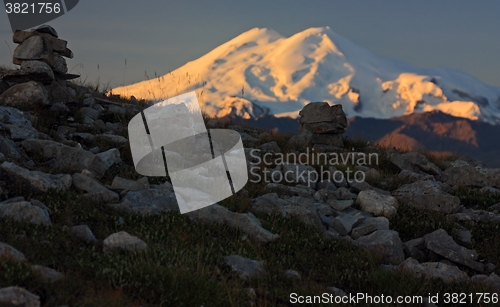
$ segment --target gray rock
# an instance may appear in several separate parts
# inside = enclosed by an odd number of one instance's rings
[[[328,201],[327,199],[327,204],[331,206],[334,209],[338,211],[342,211],[350,207],[354,204],[353,200],[345,200],[329,199]]]
[[[7,244],[3,243],[0,242],[0,259],[8,259],[16,261],[25,261],[25,257],[24,254],[13,247]]]
[[[432,262],[420,263],[416,260],[410,257],[400,264],[397,269],[401,271],[411,272],[410,273],[417,278],[430,278],[428,279],[438,278],[442,280],[445,284],[454,283],[459,283],[468,281],[468,275],[464,272],[459,269],[455,266],[448,265],[444,263],[440,262]]]
[[[403,249],[406,255],[415,259],[418,261],[424,261],[426,257],[423,251],[425,248],[425,240],[422,238],[416,238],[418,239],[413,239],[403,243]]]
[[[107,169],[106,164],[98,157],[89,151],[83,150],[82,148],[66,146],[56,142],[48,140],[26,140],[21,143],[24,149],[29,152],[41,152],[45,158],[53,158],[54,160],[52,167],[57,171],[74,173],[83,171],[85,169],[90,170],[97,178],[101,178]]]
[[[109,168],[117,164],[122,162],[120,152],[117,148],[113,148],[108,150],[107,151],[96,154],[96,156],[100,158],[104,163],[107,168]]]
[[[273,141],[260,145],[259,147],[263,153],[281,153],[281,149],[280,148],[275,141]]]
[[[124,137],[119,135],[107,134],[98,134],[100,135],[96,135],[96,139],[98,142],[101,141],[110,143],[118,145],[128,144],[128,140]]]
[[[191,220],[207,223],[213,223],[226,224],[230,227],[239,229],[257,241],[263,243],[267,243],[275,241],[279,238],[279,235],[274,234],[263,228],[259,220],[251,213],[236,213],[228,210],[228,209],[217,204],[213,204],[213,205],[194,211],[187,213]]]
[[[23,288],[17,287],[8,287],[0,289],[0,306],[11,307],[40,307],[40,297],[28,291]]]
[[[68,71],[68,69],[66,61],[61,55],[57,53],[53,53],[54,73],[56,73],[60,75],[63,75],[67,73]]]
[[[423,171],[430,174],[434,175],[438,175],[442,173],[441,169],[434,164],[428,161],[428,159],[423,155],[417,152],[411,152],[409,153],[401,154],[397,153],[393,153],[389,155],[390,161],[400,169],[409,171],[414,172],[418,172]]]
[[[87,107],[83,107],[77,112],[82,113],[80,114],[84,117],[92,118],[90,119],[96,120],[99,118],[100,114],[101,113],[97,110],[93,108]]]
[[[283,164],[282,167],[283,168],[284,180],[288,183],[294,183],[303,184],[313,188],[315,188],[317,180],[318,180],[319,176],[316,170],[311,166],[300,164]]]
[[[78,238],[84,241],[89,243],[93,242],[97,242],[97,240],[94,235],[90,229],[87,225],[78,225],[80,226],[75,226],[71,228],[71,233],[77,237]]]
[[[355,193],[358,193],[362,191],[366,191],[370,190],[375,191],[379,194],[384,195],[391,195],[391,193],[387,191],[371,186],[370,184],[364,181],[360,182],[355,182],[351,184],[350,190]]]
[[[412,171],[407,170],[403,170],[398,174],[398,178],[404,180],[408,181],[413,182],[421,180],[422,181],[431,180],[435,180],[433,176],[432,175],[428,175],[416,173]]]
[[[459,212],[452,215],[456,220],[461,221],[485,222],[492,223],[500,223],[500,215],[493,212],[482,210],[468,209],[464,209]]]
[[[33,126],[30,114],[26,112],[23,112],[15,108],[9,107],[0,106],[0,127],[3,130],[9,131],[12,140],[17,141],[32,138],[36,138],[39,133]]]
[[[75,187],[88,193],[87,196],[97,201],[103,201],[112,203],[116,203],[119,199],[119,195],[116,193],[107,189],[96,180],[79,173],[76,173],[72,176],[73,180],[73,184]]]
[[[17,183],[24,188],[39,193],[43,193],[51,189],[68,190],[72,183],[71,175],[56,174],[58,175],[47,174],[39,171],[30,171],[11,162],[3,162],[0,166],[0,171],[4,172],[12,181]]]
[[[500,189],[495,188],[490,186],[487,186],[482,188],[481,187],[480,192],[487,193],[495,194],[500,195]]]
[[[110,113],[114,114],[118,116],[123,117],[126,115],[127,111],[124,107],[119,106],[115,105],[110,105],[107,111]]]
[[[402,243],[399,237],[398,232],[391,230],[377,230],[369,235],[360,237],[355,241],[357,245],[366,248],[370,251],[381,255],[385,261],[386,261],[398,264],[404,261],[404,255]]]
[[[305,106],[299,113],[300,117],[299,121],[300,125],[300,130],[307,130],[316,133],[337,133],[342,134],[347,126],[347,119],[342,109],[342,105],[337,105],[331,106],[326,102],[313,102]]]
[[[379,172],[375,169],[373,168],[371,168],[366,171],[365,172],[365,178],[368,180],[375,180],[380,178],[381,176]]]
[[[114,204],[110,204],[112,207],[129,212],[148,215],[153,215],[158,214],[164,211],[179,211],[179,206],[178,208],[176,197],[172,189],[165,186],[161,187],[137,191],[129,191],[125,196],[120,203]]]
[[[3,138],[5,137],[0,136],[0,151],[4,156],[4,161],[7,160],[11,160],[21,162],[25,162],[29,160],[29,158],[24,152],[21,148],[18,147],[16,143],[9,139]]]
[[[357,213],[352,213],[340,215],[332,219],[331,227],[337,231],[340,235],[346,235],[350,233],[353,227],[357,226],[365,220],[365,216],[364,216],[359,212],[355,212]]]
[[[54,37],[57,38],[58,38],[58,34],[57,32],[52,26],[48,25],[42,25],[38,27],[37,27],[35,31],[41,33],[45,33],[49,34]]]
[[[54,79],[54,75],[52,70],[49,65],[44,62],[38,61],[24,61],[21,65],[21,69],[17,70],[11,70],[6,72],[2,77],[4,81],[12,82],[17,83],[22,83],[32,81],[39,82],[45,84],[51,84]]]
[[[115,233],[107,237],[103,242],[103,253],[110,253],[118,249],[123,250],[129,251],[142,250],[146,250],[148,247],[146,243],[140,239],[136,237],[131,235],[124,231],[120,231],[122,232]]]
[[[421,210],[435,211],[445,213],[447,214],[457,212],[460,208],[460,199],[443,191],[438,183],[433,181],[418,181],[413,183],[404,185],[392,193],[395,198],[400,202],[411,206]]]
[[[306,147],[310,145],[313,137],[313,133],[309,131],[305,130],[296,135],[292,136],[289,140],[288,142],[288,146],[294,148],[302,148]]]
[[[356,203],[359,204],[364,211],[374,214],[376,216],[384,216],[388,218],[392,218],[396,215],[399,205],[397,199],[392,196],[382,195],[372,190],[366,190],[359,193]]]
[[[452,261],[469,267],[479,272],[485,272],[485,265],[477,261],[478,257],[478,253],[474,250],[468,249],[464,247],[457,244],[447,232],[443,229],[439,229],[424,236],[425,243],[427,249],[443,257]]]
[[[299,272],[294,270],[286,270],[284,273],[287,278],[289,279],[293,279],[300,280],[301,278],[301,276]]]
[[[105,125],[105,130],[108,131],[119,133],[121,133],[124,129],[123,125],[120,123],[114,123],[106,122]]]
[[[115,176],[111,185],[111,188],[119,190],[138,191],[150,188],[149,187],[149,185],[147,177],[143,177],[143,178],[137,181],[130,180],[122,178],[118,176]]]
[[[483,167],[469,165],[465,162],[467,164],[459,163],[452,163],[452,165],[445,170],[441,176],[441,179],[445,182],[453,186],[463,186],[480,187],[491,186],[500,189],[500,168],[495,169],[481,168]]]
[[[14,51],[13,58],[15,64],[20,64],[24,61],[31,60],[41,60],[46,62],[53,67],[53,61],[52,54],[44,40],[42,36],[31,36],[18,45]]]
[[[49,110],[50,112],[57,113],[65,113],[69,112],[69,108],[62,102],[57,102],[53,104]]]
[[[251,279],[262,277],[266,274],[264,267],[263,262],[242,257],[238,255],[232,255],[226,256],[224,258],[225,263],[231,267],[233,271],[237,272],[240,277],[241,278],[246,281],[253,280]]]
[[[38,225],[50,225],[51,223],[49,215],[47,211],[39,207],[33,205],[29,202],[25,201],[17,202],[3,204],[0,205],[0,216],[5,218],[9,218],[18,221],[26,221]]]
[[[42,280],[46,282],[51,283],[58,281],[64,278],[64,276],[62,273],[58,272],[57,271],[50,268],[38,265],[31,265],[31,269],[37,274],[41,277]]]
[[[2,101],[4,105],[11,106],[21,106],[44,105],[49,105],[49,97],[47,91],[38,83],[34,81],[30,81],[28,82],[14,85],[0,95],[0,101]]]
[[[68,86],[67,85],[64,80],[59,80],[55,79],[50,86],[46,86],[47,89],[49,93],[50,101],[53,102],[59,102],[68,103],[77,102],[77,99],[75,90]]]
[[[352,228],[351,235],[352,238],[356,240],[360,237],[365,236],[379,229],[375,219],[371,218],[367,218],[369,219],[366,219],[357,226]]]
[[[288,196],[293,196],[310,197],[312,196],[310,191],[306,189],[302,188],[294,187],[276,183],[270,183],[266,185],[265,189],[276,193],[281,196],[285,195]]]
[[[346,297],[347,295],[344,291],[336,287],[328,287],[327,290],[327,292],[334,295],[334,297],[338,297],[336,296],[342,297]]]

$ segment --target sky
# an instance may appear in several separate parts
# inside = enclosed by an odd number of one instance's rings
[[[122,85],[126,85],[163,75],[207,53],[216,47],[254,27],[273,29],[287,37],[311,27],[328,26],[337,33],[378,55],[406,62],[418,67],[447,67],[467,72],[485,83],[500,87],[500,5],[500,1],[492,0],[473,1],[459,0],[421,0],[417,1],[375,0],[340,1],[330,0],[219,0],[215,1],[197,0],[168,1],[148,0],[82,0],[75,8],[64,15],[48,23],[56,29],[60,38],[68,41],[68,46],[74,53],[75,57],[67,62],[71,73],[80,74],[83,82],[93,84],[100,83],[101,87],[111,88]],[[0,63],[14,68],[11,55],[16,46],[12,41],[12,33],[6,13],[0,11]]]

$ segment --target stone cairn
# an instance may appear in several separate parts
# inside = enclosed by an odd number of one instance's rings
[[[21,104],[36,105],[47,105],[57,102],[72,102],[76,101],[76,95],[73,89],[67,87],[66,80],[74,79],[79,77],[79,75],[69,74],[66,61],[64,57],[73,58],[73,52],[67,48],[67,41],[58,38],[58,34],[54,28],[48,25],[43,25],[37,28],[27,31],[16,30],[13,36],[13,42],[19,45],[14,49],[13,60],[13,64],[20,65],[20,69],[12,70],[7,70],[0,74],[0,101],[5,105],[17,105]]]
[[[341,105],[335,105],[331,106],[326,102],[313,102],[305,106],[299,113],[300,117],[299,121],[300,125],[299,129],[300,134],[292,137],[289,142],[290,145],[304,147],[312,146],[316,152],[333,151],[343,147],[342,135],[347,127],[347,120]]]

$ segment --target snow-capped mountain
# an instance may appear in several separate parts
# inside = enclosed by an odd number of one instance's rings
[[[309,102],[326,101],[332,104],[341,104],[348,117],[368,117],[385,119],[410,114],[438,110],[453,116],[488,122],[494,124],[500,124],[500,88],[487,85],[470,75],[452,69],[422,69],[397,61],[384,58],[364,49],[332,31],[329,27],[308,29],[287,38],[270,29],[254,28],[219,46],[203,56],[161,77],[113,89],[112,93],[129,97],[134,96],[139,99],[160,100],[188,91],[196,89],[203,110],[213,116],[235,115],[245,118],[257,118],[268,113],[278,117],[297,117],[300,110]]]

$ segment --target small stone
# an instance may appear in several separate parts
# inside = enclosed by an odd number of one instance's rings
[[[224,259],[225,263],[231,266],[232,270],[237,272],[242,279],[248,281],[254,278],[261,277],[266,274],[264,269],[263,262],[254,260],[247,258],[242,257],[238,255],[233,255],[229,256],[225,256]]]
[[[97,242],[97,240],[94,235],[90,229],[87,225],[78,225],[80,226],[75,226],[71,228],[71,233],[75,235],[78,238],[84,241],[89,243],[93,242]]]
[[[143,250],[147,249],[147,244],[143,241],[136,237],[131,235],[124,231],[120,231],[122,232],[115,233],[107,237],[103,242],[103,253],[109,253],[115,250],[120,249],[128,251]]]

